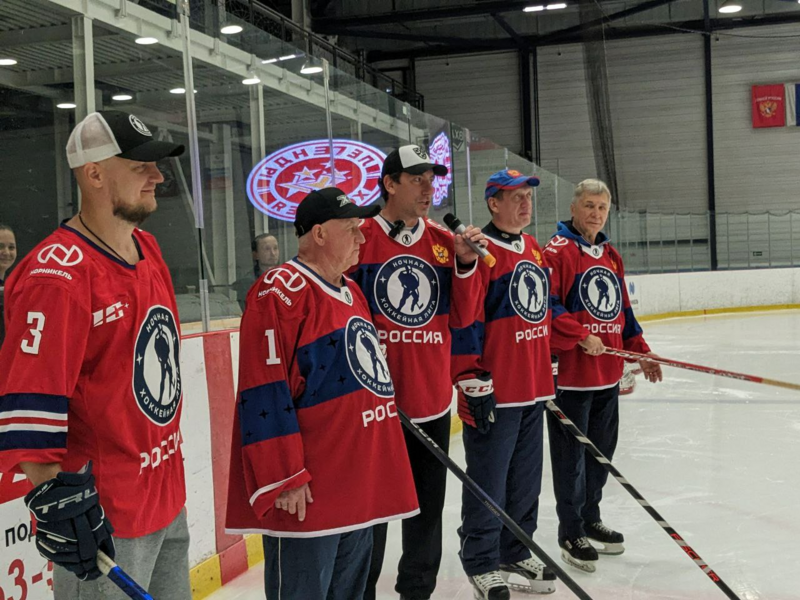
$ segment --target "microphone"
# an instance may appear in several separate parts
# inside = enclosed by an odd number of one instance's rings
[[[496,263],[496,259],[482,246],[473,242],[464,236],[464,240],[472,250],[476,252],[491,269]],[[462,234],[466,231],[466,227],[462,224],[460,220],[451,213],[447,213],[443,219],[445,224],[456,234]]]

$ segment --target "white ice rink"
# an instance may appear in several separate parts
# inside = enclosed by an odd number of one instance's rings
[[[635,394],[622,397],[620,443],[613,463],[742,600],[800,600],[800,392],[665,367],[665,382],[652,386],[639,377]],[[556,538],[557,527],[549,463],[546,459],[538,530],[533,538],[596,600],[721,599],[726,597],[618,483],[610,477],[602,506],[603,522],[625,534],[627,551],[621,556],[601,557],[595,574],[585,574],[560,562]],[[677,319],[644,324],[646,337],[654,351],[668,358],[799,383],[800,311],[779,311],[736,315]],[[461,485],[451,475],[445,512],[445,551],[434,600],[470,600],[473,596],[457,557]],[[212,600],[263,600],[262,566],[250,570],[211,596]],[[386,600],[397,598],[393,586],[399,551],[399,526],[391,525],[379,597]],[[451,455],[463,466],[463,447],[458,435],[453,440]],[[561,584],[552,599],[573,598],[572,593]],[[526,594],[512,593],[512,598],[531,598]]]

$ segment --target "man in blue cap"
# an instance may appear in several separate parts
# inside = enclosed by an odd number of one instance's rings
[[[539,185],[538,178],[505,169],[492,175],[486,185],[485,197],[492,221],[482,229],[496,262],[492,268],[481,262],[476,273],[483,291],[481,308],[475,322],[463,329],[453,331],[452,375],[457,387],[459,415],[464,423],[463,436],[468,475],[498,503],[530,537],[536,531],[542,470],[544,402],[555,397],[550,361],[551,329],[561,326],[563,308],[550,305],[550,273],[535,239],[522,231],[531,223],[534,187]],[[508,584],[534,594],[555,592],[555,576],[470,493],[466,488],[462,495],[462,524],[459,530],[461,563],[474,589],[475,599],[506,600],[510,597]],[[579,324],[571,324],[577,336],[583,334]]]

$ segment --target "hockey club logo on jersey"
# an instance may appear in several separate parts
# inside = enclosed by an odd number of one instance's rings
[[[509,296],[512,306],[517,314],[525,320],[531,323],[539,323],[546,317],[548,308],[549,294],[549,285],[545,272],[537,265],[528,261],[522,261],[517,264],[512,275],[509,291]]]
[[[154,423],[161,426],[167,425],[173,420],[180,402],[182,391],[180,374],[179,355],[180,341],[175,319],[171,311],[163,306],[152,306],[143,321],[136,340],[132,386],[134,395],[140,409]]]
[[[406,327],[414,328],[421,327],[430,322],[435,315],[439,304],[439,286],[438,275],[432,266],[418,257],[407,255],[400,255],[389,260],[380,268],[375,281],[375,298],[381,312],[394,323]]]
[[[346,327],[345,339],[348,364],[353,374],[360,384],[366,389],[381,397],[394,397],[394,390],[387,362],[381,350],[377,331],[373,324],[360,317],[353,316],[349,320]]]
[[[523,247],[522,246],[522,242],[518,240],[514,240],[512,244],[513,247],[516,252],[522,252]]]
[[[445,133],[441,131],[434,139],[429,147],[429,155],[432,163],[446,166],[448,170],[447,176],[438,176],[433,178],[433,195],[432,202],[434,206],[439,206],[447,199],[450,186],[452,183],[452,160],[450,146],[450,141]]]
[[[413,241],[413,237],[410,233],[406,232],[401,235],[400,240],[403,244],[407,246],[411,245],[412,241]]]
[[[45,264],[49,262],[54,262],[63,267],[68,267],[73,266],[79,263],[83,260],[83,253],[79,247],[74,245],[69,248],[57,243],[46,246],[38,253],[37,258],[40,263]]]
[[[340,188],[349,200],[360,206],[369,205],[380,197],[379,181],[382,165],[386,155],[378,149],[365,143],[335,138],[332,145],[328,139],[298,143],[283,148],[269,155],[258,163],[249,175],[247,182],[247,194],[252,204],[261,212],[275,218],[290,222],[294,220],[299,202],[310,192],[333,186]],[[331,147],[333,151],[334,173],[331,164]]]
[[[594,266],[587,270],[580,279],[579,292],[582,303],[591,315],[599,320],[609,322],[615,320],[620,313],[622,304],[622,295],[618,279],[611,270],[603,266]]]

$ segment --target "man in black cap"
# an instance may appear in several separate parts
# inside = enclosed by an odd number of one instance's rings
[[[347,600],[362,599],[370,563],[373,525],[416,515],[419,511],[403,435],[395,406],[393,384],[364,295],[343,273],[357,263],[362,237],[358,220],[376,215],[378,207],[357,207],[339,188],[328,188],[310,193],[298,206],[295,227],[299,240],[298,256],[265,274],[249,292],[241,325],[238,397],[233,433],[226,529],[229,533],[261,532],[265,551],[265,588],[267,598]]]
[[[375,218],[365,220],[361,228],[366,240],[361,247],[358,269],[352,275],[368,299],[380,340],[387,345],[387,358],[396,389],[398,406],[445,451],[449,446],[453,389],[450,373],[451,328],[463,328],[475,320],[474,312],[480,307],[478,278],[474,277],[478,257],[463,238],[486,244],[480,229],[470,226],[463,235],[454,235],[427,216],[432,205],[434,177],[447,175],[446,166],[431,163],[428,153],[416,145],[406,145],[390,153],[384,162],[380,186],[386,205]],[[402,535],[403,550],[395,590],[406,600],[426,600],[434,592],[442,553],[442,518],[447,470],[414,435],[406,431],[405,436],[421,510],[420,515],[404,521]],[[374,534],[374,549],[369,583],[364,598],[373,600],[384,557],[386,525],[377,525]]]
[[[147,126],[132,114],[114,111],[91,113],[75,127],[67,143],[67,157],[82,194],[81,211],[35,247],[5,284],[8,334],[0,352],[0,363],[8,368],[0,384],[0,419],[14,424],[0,433],[0,472],[24,472],[35,487],[24,500],[38,523],[36,545],[42,555],[55,563],[54,590],[55,600],[106,600],[126,598],[96,567],[98,549],[113,558],[141,585],[159,600],[190,600],[184,470],[179,427],[182,397],[179,357],[180,343],[177,309],[171,277],[154,237],[137,228],[156,208],[155,188],[163,179],[155,161],[184,152],[182,146],[156,141]]]

